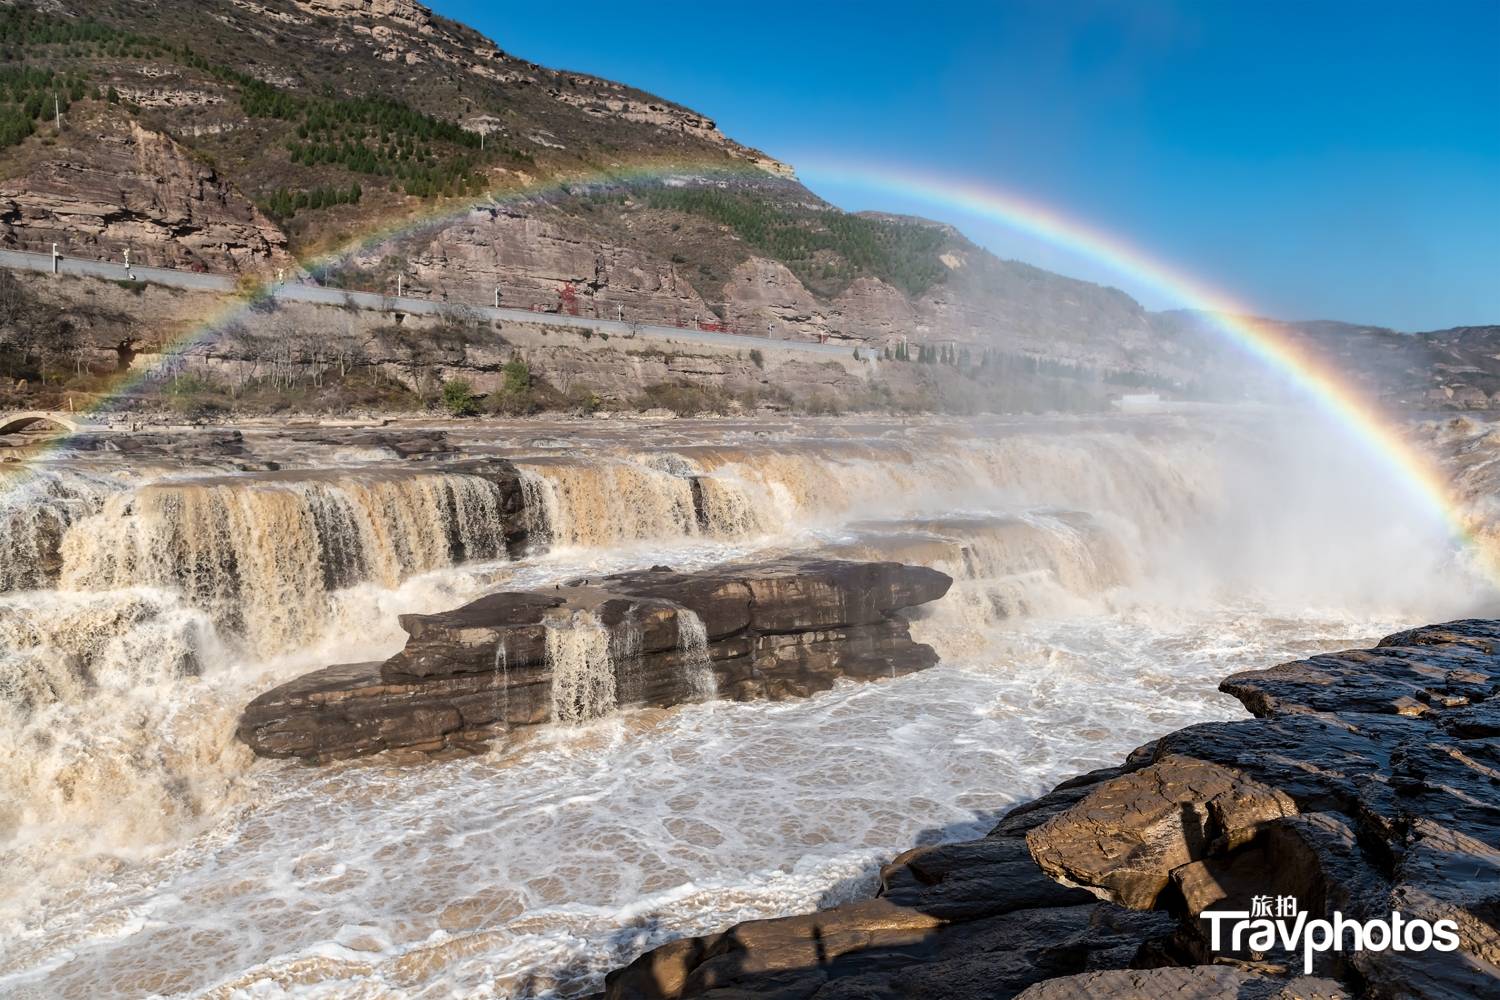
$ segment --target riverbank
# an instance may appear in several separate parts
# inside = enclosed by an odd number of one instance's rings
[[[722,933],[679,940],[648,952],[607,979],[608,1000],[666,1000],[729,995],[1044,998],[1273,997],[1452,998],[1494,995],[1500,988],[1500,939],[1493,922],[1500,900],[1500,819],[1492,802],[1500,754],[1500,621],[1468,620],[1396,633],[1370,649],[1318,656],[1227,678],[1220,689],[1238,698],[1256,718],[1189,726],[1135,750],[1120,765],[1077,776],[1010,812],[982,839],[909,850],[884,867],[876,897],[811,914],[739,924]],[[1227,934],[1216,949],[1206,911],[1253,911],[1259,899],[1293,900],[1308,920],[1358,920],[1371,936],[1360,949],[1351,930],[1338,949],[1232,946]],[[1456,950],[1425,949],[1421,930],[1403,948],[1378,949],[1376,927],[1399,911],[1409,926],[1450,921],[1460,941]]]

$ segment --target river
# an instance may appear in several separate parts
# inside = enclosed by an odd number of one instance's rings
[[[25,997],[244,996],[571,996],[597,989],[604,973],[656,943],[754,917],[792,913],[868,891],[879,863],[916,842],[975,835],[1008,806],[1177,726],[1243,714],[1215,685],[1228,672],[1367,641],[1406,625],[1465,614],[1487,598],[1433,515],[1391,483],[1378,460],[1293,414],[1205,407],[1126,417],[527,422],[441,425],[454,451],[404,459],[375,439],[247,427],[239,454],[49,450],[0,467],[0,891],[0,994]],[[387,657],[403,644],[398,614],[445,610],[494,589],[538,587],[663,562],[682,569],[801,552],[930,563],[956,579],[944,600],[913,612],[913,635],[942,654],[938,668],[885,682],[840,685],[808,700],[623,710],[583,725],[545,727],[473,755],[438,760],[392,755],[319,767],[255,759],[233,736],[239,709],[257,693],[315,667]],[[464,462],[512,460],[523,485],[525,543],[506,535],[508,497]]]

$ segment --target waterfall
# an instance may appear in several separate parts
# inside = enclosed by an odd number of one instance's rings
[[[509,586],[466,573],[432,573],[461,563],[503,558],[515,500],[487,478],[413,464],[153,479],[136,467],[94,472],[109,460],[94,455],[86,468],[19,470],[0,494],[0,588],[0,673],[0,786],[0,837],[17,828],[115,843],[150,842],[208,816],[235,798],[246,758],[232,736],[238,713],[249,697],[295,673],[338,660],[390,655],[403,640],[395,615],[454,607],[479,589]],[[1006,424],[989,436],[951,425],[712,431],[708,443],[685,443],[674,428],[661,449],[641,446],[656,430],[630,427],[624,445],[518,460],[523,515],[537,547],[581,548],[515,571],[549,581],[596,571],[599,561],[672,561],[628,546],[693,541],[692,558],[725,559],[725,540],[770,538],[779,546],[812,528],[865,534],[860,519],[881,518],[884,539],[844,555],[928,563],[958,577],[951,595],[915,624],[947,655],[968,636],[992,636],[1007,616],[1062,612],[1142,573],[1200,512],[1236,499],[1222,490],[1223,470],[1241,451],[1215,452],[1223,435],[1186,426],[1154,430]],[[654,696],[665,684],[711,698],[714,678],[699,620],[684,612],[676,625],[680,675],[663,677],[640,671],[640,628],[630,618],[607,629],[592,614],[548,623],[547,658],[553,669],[552,715],[563,723],[595,718]],[[503,717],[521,706],[505,687],[515,650],[495,649],[495,707]],[[917,540],[909,551],[893,548],[889,538],[903,533]],[[934,511],[972,512],[933,521]]]
[[[502,727],[509,728],[510,723],[509,660],[506,634],[502,633],[497,642],[492,667],[497,688],[495,707],[496,712],[497,728]]]
[[[59,549],[63,536],[71,525],[98,511],[108,496],[122,488],[114,482],[79,473],[30,470],[0,479],[0,592],[36,589],[53,584],[59,568]]]
[[[552,674],[552,719],[557,722],[581,722],[602,717],[613,712],[617,704],[616,683],[609,631],[592,611],[579,610],[566,617],[554,616],[545,622],[546,662]]]
[[[690,609],[680,608],[677,613],[678,643],[684,675],[689,688],[697,699],[706,701],[718,698],[717,678],[710,661],[706,628],[700,616]]]
[[[518,467],[524,503],[524,519],[533,550],[550,548],[555,540],[557,530],[565,514],[561,507],[553,482],[534,468]]]
[[[622,620],[609,631],[609,655],[617,680],[616,705],[627,705],[642,702],[644,695],[644,680],[641,660],[643,637],[638,608],[634,604],[627,610]]]
[[[97,594],[24,593],[0,596],[0,762],[0,845],[19,827],[35,826],[48,831],[38,846],[71,842],[148,843],[219,807],[233,792],[232,776],[249,760],[230,735],[241,704],[238,697],[193,698],[193,691],[206,691],[224,653],[210,620],[172,594],[141,588]]]
[[[74,525],[62,539],[60,590],[99,591],[142,585],[180,591],[193,606],[207,611],[215,621],[262,653],[293,649],[317,636],[327,621],[331,593],[366,581],[390,588],[413,575],[466,561],[501,558],[505,553],[503,503],[500,488],[482,477],[446,474],[394,475],[356,474],[338,479],[214,479],[150,484],[110,496],[99,513]]]
[[[1110,591],[1137,578],[1137,558],[1128,541],[1133,533],[1128,524],[1075,511],[1030,511],[1015,515],[867,523],[860,527],[867,533],[855,541],[831,547],[828,554],[843,558],[901,561],[932,566],[949,574],[955,580],[949,593],[940,603],[907,612],[918,640],[932,645],[947,659],[979,651],[993,639],[997,628],[1021,617],[1094,614]]]
[[[519,461],[528,508],[544,518],[545,536],[557,547],[589,546],[600,547],[618,543],[697,535],[698,531],[691,478],[654,468],[651,462],[601,456],[583,461]]]

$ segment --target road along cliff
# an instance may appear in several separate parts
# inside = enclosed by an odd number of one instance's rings
[[[908,850],[884,869],[876,897],[806,915],[744,923],[718,934],[678,940],[648,952],[607,979],[608,1000],[751,997],[1023,997],[1027,1000],[1198,998],[1456,998],[1500,995],[1500,814],[1494,794],[1500,763],[1500,621],[1468,620],[1397,633],[1368,649],[1319,656],[1232,676],[1221,685],[1255,714],[1254,720],[1200,723],[1133,751],[1121,765],[1079,776],[1011,811],[981,840]],[[1271,929],[1257,939],[1257,920]]]
[[[668,705],[717,697],[785,699],[830,689],[837,678],[894,676],[932,667],[939,660],[931,647],[913,641],[897,611],[942,598],[952,580],[937,570],[894,563],[794,560],[690,573],[659,567],[541,592],[495,592],[448,613],[402,616],[409,639],[403,650],[385,662],[331,666],[265,692],[248,704],[238,734],[258,755],[326,760],[394,749],[436,750],[477,742],[509,727],[591,720],[628,705]]]

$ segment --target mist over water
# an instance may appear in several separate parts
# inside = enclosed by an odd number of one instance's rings
[[[1214,689],[1224,674],[1470,612],[1494,599],[1427,512],[1370,456],[1297,414],[1205,408],[1146,417],[673,423],[663,425],[464,428],[463,455],[511,456],[521,469],[534,553],[507,557],[492,482],[367,451],[333,460],[315,446],[253,441],[284,466],[275,475],[180,467],[134,475],[99,458],[55,457],[0,512],[20,551],[58,554],[0,574],[0,993],[27,996],[229,995],[385,995],[430,989],[462,996],[574,994],[654,942],[809,907],[868,889],[875,865],[917,840],[978,833],[1006,806],[1180,725],[1243,713]],[[253,759],[232,737],[239,711],[254,694],[312,668],[388,656],[403,644],[398,613],[446,610],[493,589],[535,587],[660,562],[683,568],[806,551],[927,563],[956,577],[948,598],[913,613],[913,633],[944,657],[932,671],[781,704],[700,703],[671,710],[613,710],[620,693],[601,689],[613,637],[585,621],[548,622],[558,726],[510,740],[470,760],[411,763],[385,757],[316,769]],[[702,625],[678,619],[683,650],[699,648]]]

